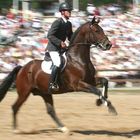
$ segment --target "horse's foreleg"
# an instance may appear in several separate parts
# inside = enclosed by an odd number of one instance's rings
[[[96,103],[98,106],[102,104],[105,104],[108,108],[110,113],[111,111],[113,114],[117,115],[116,109],[114,107],[111,103],[112,102],[108,101],[106,97],[102,95],[102,92],[97,88],[89,84],[82,81],[80,81],[78,87],[78,89],[76,90],[81,91],[92,93],[99,96],[99,98]]]
[[[98,77],[96,80],[97,86],[100,85],[102,88],[102,96],[105,96],[103,97],[108,98],[108,80],[106,78],[102,77]]]
[[[58,126],[58,130],[62,132],[67,133],[69,132],[68,127],[67,129],[59,119],[57,116],[54,108],[52,95],[46,94],[48,95],[42,96],[45,102],[45,104],[47,108],[47,112],[55,122],[57,125]]]
[[[95,95],[100,96],[102,95],[101,91],[97,88],[96,87],[89,84],[83,81],[79,81],[77,89],[77,91],[81,91],[95,94]]]
[[[97,85],[101,85],[102,89],[102,96],[99,97],[101,98],[96,101],[100,103],[101,102],[102,102],[106,105],[108,106],[109,112],[113,113],[113,114],[117,115],[116,109],[114,107],[109,100],[108,103],[106,102],[105,101],[103,98],[103,96],[106,100],[108,98],[108,80],[106,78],[102,77],[98,77],[96,80]]]
[[[95,95],[99,96],[99,98],[96,103],[99,107],[102,103],[103,103],[107,105],[108,103],[107,99],[103,96],[101,90],[100,90],[94,86],[91,85],[82,81],[80,81],[78,87],[78,91],[82,91],[95,94]]]

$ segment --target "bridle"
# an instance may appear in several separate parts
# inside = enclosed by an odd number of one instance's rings
[[[90,26],[95,26],[93,25],[98,23],[92,23],[94,24],[89,24],[89,30],[88,39],[89,45],[90,43],[92,47],[96,47],[101,49],[104,50],[109,49],[108,47],[107,49],[108,39],[107,37],[106,37],[100,41],[94,42],[96,43],[91,43],[90,39],[91,40],[92,40],[91,37],[91,35],[95,37],[95,40],[98,40],[94,33],[90,30],[92,30],[92,27]]]
[[[105,47],[108,43],[108,39],[106,36],[103,40],[99,41],[98,41],[94,43],[90,40],[92,40],[91,37],[92,39],[91,35],[95,37],[96,37],[96,38],[94,39],[96,40],[98,39],[95,39],[98,37],[95,36],[93,32],[90,30],[92,30],[91,26],[95,25],[93,24],[97,24],[97,23],[91,24],[90,22],[89,25],[89,31],[87,36],[88,36],[87,42],[83,43],[74,43],[69,45],[69,47],[76,45],[86,45],[91,46],[91,48],[95,47],[93,48],[99,48],[103,50],[109,49]]]

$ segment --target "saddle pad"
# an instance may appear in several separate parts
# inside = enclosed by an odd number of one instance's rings
[[[51,74],[52,70],[52,65],[53,67],[52,61],[47,59],[47,60],[42,61],[41,65],[41,69],[44,70],[42,71],[48,74]],[[63,55],[61,57],[61,67],[60,65],[61,71],[63,71],[66,65],[67,61],[66,55],[64,52]]]
[[[42,61],[41,66],[41,70],[42,68],[43,72],[50,74],[51,74],[52,70],[52,61],[44,61],[46,60]]]

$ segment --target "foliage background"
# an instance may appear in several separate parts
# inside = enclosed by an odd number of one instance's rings
[[[132,0],[79,0],[80,8],[80,10],[85,10],[87,5],[87,3],[91,3],[95,5],[95,6],[99,6],[104,5],[111,3],[116,3],[122,5],[122,7],[126,7],[124,6],[128,3],[132,3],[134,1]],[[12,7],[13,0],[0,0],[0,9],[4,8],[8,9]],[[32,2],[32,8],[37,7],[38,4],[37,3],[41,0],[31,0]],[[58,0],[42,0],[50,3],[50,1],[54,2],[55,1],[57,2]],[[65,1],[71,2],[73,1],[67,0]],[[20,2],[18,3],[21,3],[21,1],[19,0]]]

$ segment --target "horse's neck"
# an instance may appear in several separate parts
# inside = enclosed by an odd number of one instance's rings
[[[85,30],[87,30],[84,28],[88,28],[86,26],[88,25],[86,24],[76,30],[73,36],[72,37],[71,41],[70,42],[70,47],[68,51],[68,56],[69,54],[70,58],[80,60],[78,61],[85,60],[89,60],[90,56],[90,46],[87,42],[86,36],[87,34]]]
[[[68,54],[68,58],[69,56],[68,60],[70,58],[72,60],[81,61],[79,62],[83,61],[81,62],[89,61],[90,59],[90,46],[85,44],[81,42],[79,43],[75,44],[77,43],[73,44],[73,46],[69,49]]]

